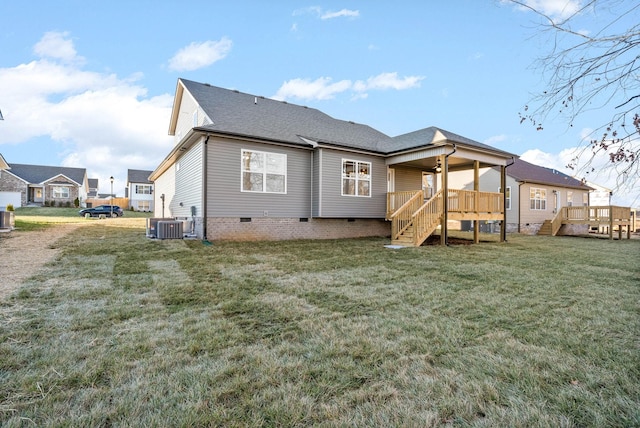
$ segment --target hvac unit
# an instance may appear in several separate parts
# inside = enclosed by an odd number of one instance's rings
[[[171,218],[147,218],[146,225],[146,236],[149,237],[153,238],[157,238],[157,223],[160,221],[169,221],[174,220]]]
[[[182,227],[184,223],[181,221],[157,221],[156,236],[159,239],[182,239],[183,235]]]

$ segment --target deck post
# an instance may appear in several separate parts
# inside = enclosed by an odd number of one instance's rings
[[[500,236],[500,242],[506,242],[507,213],[506,206],[506,166],[502,164],[501,169],[501,178],[500,176],[501,183],[502,203],[503,219],[501,223]]]
[[[479,161],[475,159],[474,164],[474,190],[476,193],[476,206],[474,207],[477,214],[478,208],[478,202],[479,180]],[[474,233],[473,235],[474,243],[477,244],[479,243],[479,234],[480,220],[474,220]]]
[[[449,203],[448,192],[448,156],[441,156],[443,159],[442,165],[443,165],[442,171],[443,197],[443,214],[441,228],[441,245],[443,246],[447,245],[448,221],[448,207]]]
[[[613,240],[613,229],[614,223],[613,212],[613,208],[610,204],[609,209],[609,239],[612,240]]]

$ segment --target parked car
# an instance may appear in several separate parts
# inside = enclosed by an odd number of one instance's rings
[[[94,207],[90,208],[86,208],[79,211],[79,215],[85,217],[88,215],[92,217],[97,217],[101,215],[105,215],[107,217],[111,217],[112,213],[114,218],[116,217],[123,216],[124,212],[121,207],[113,205],[101,205]]]

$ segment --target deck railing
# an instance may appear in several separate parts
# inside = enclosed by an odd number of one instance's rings
[[[449,212],[473,213],[502,213],[503,199],[502,193],[492,192],[486,192],[462,190],[449,189],[448,194],[448,208]]]
[[[604,223],[612,221],[624,221],[631,218],[631,211],[630,207],[609,206],[571,206],[562,208],[562,219],[569,221],[581,221],[587,223]]]
[[[386,218],[391,219],[394,213],[402,207],[408,201],[413,198],[417,198],[418,194],[422,194],[422,191],[417,191],[387,192],[387,209]]]
[[[393,213],[387,216],[392,222],[392,240],[398,239],[402,234],[412,223],[413,219],[413,215],[420,207],[423,203],[423,196],[422,191],[416,191],[412,192],[396,192],[403,194],[400,200],[407,199],[403,204],[393,211]],[[406,198],[406,193],[413,193],[413,196]],[[391,202],[395,203],[398,201],[392,198]],[[389,210],[389,204],[388,206],[388,212]]]
[[[414,221],[414,245],[420,245],[435,229],[440,222],[443,211],[443,192],[440,190],[426,203],[421,206],[413,215]]]

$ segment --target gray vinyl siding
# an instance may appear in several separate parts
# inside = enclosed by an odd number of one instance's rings
[[[318,217],[335,218],[384,218],[386,211],[387,169],[384,158],[373,156],[327,149],[323,149],[320,153],[321,157],[320,161],[321,165],[318,173],[321,177],[319,201],[320,209]],[[371,162],[371,173],[372,177],[371,190],[371,197],[342,196],[342,159]]]
[[[163,215],[161,195],[165,194],[164,217],[174,217],[170,209],[171,200],[174,200],[175,192],[175,164],[169,167],[162,175],[155,180],[154,185],[154,217],[162,217]]]
[[[322,149],[318,149],[313,152],[312,169],[312,194],[310,195],[312,199],[312,217],[318,217],[321,209],[320,200],[321,195],[320,188],[321,175],[320,174],[320,169],[321,161],[320,163]]]
[[[311,216],[311,170],[312,151],[273,145],[223,139],[211,137],[208,143],[208,160],[207,209],[208,217],[243,217],[247,218],[262,217],[307,218]],[[270,153],[287,154],[287,161],[286,194],[242,192],[241,156],[242,150],[252,150]]]
[[[177,160],[175,167],[175,183],[176,188],[174,197],[169,203],[170,209],[173,216],[178,217],[189,217],[192,215],[191,210],[192,205],[196,207],[196,216],[202,216],[202,196],[203,192],[202,167],[203,164],[202,153],[203,142],[201,141],[192,146],[186,153]]]

